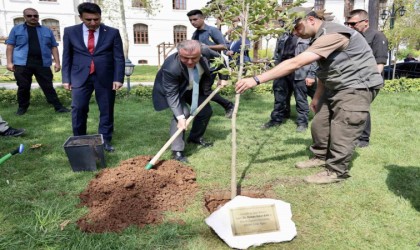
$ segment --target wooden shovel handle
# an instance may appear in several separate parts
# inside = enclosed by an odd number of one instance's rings
[[[164,145],[159,151],[150,161],[146,166],[145,168],[148,170],[154,166],[154,165],[161,156],[172,143],[183,131],[183,129],[178,129]],[[194,118],[215,95],[220,91],[221,87],[219,86],[198,106],[198,108],[189,117],[186,121],[186,126],[188,126]]]

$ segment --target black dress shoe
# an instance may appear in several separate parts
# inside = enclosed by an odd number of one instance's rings
[[[183,151],[173,151],[172,154],[173,159],[174,159],[181,162],[186,163],[188,163],[188,159],[187,158],[184,154]]]
[[[209,147],[213,146],[213,143],[209,142],[206,142],[202,137],[197,139],[192,139],[188,138],[187,142],[189,143],[198,144],[196,145],[201,145],[203,147]]]
[[[9,136],[14,137],[22,135],[25,131],[25,129],[15,129],[11,127],[10,126],[7,130],[1,133],[0,134],[2,136]]]
[[[225,111],[225,117],[230,119],[231,118],[232,118],[233,113],[234,109],[234,105],[232,102],[231,104]]]
[[[27,112],[27,108],[19,107],[16,113],[16,115],[23,115]]]
[[[270,121],[266,123],[261,126],[261,129],[268,129],[276,126],[280,126],[282,123],[283,122],[278,122],[271,120]]]
[[[108,152],[114,152],[115,150],[115,149],[109,142],[105,142],[104,145],[104,150]]]

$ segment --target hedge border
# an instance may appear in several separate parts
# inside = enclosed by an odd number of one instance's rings
[[[401,78],[402,79],[386,80],[385,85],[380,91],[392,93],[407,92],[420,92],[420,78],[415,79],[411,79]],[[124,98],[130,96],[135,96],[141,98],[148,99],[152,99],[152,87],[148,86],[142,86],[134,86],[129,93],[124,89],[117,92],[117,98]],[[0,88],[0,103],[17,103],[16,94],[16,90],[12,90],[8,89]],[[31,103],[36,103],[45,102],[45,97],[40,89],[32,89],[31,92]],[[57,87],[56,91],[60,100],[61,100],[65,103],[71,103],[71,93],[61,87]],[[272,93],[272,84],[263,84],[258,87],[251,90],[256,94],[264,93]],[[232,96],[235,94],[234,87],[231,85],[222,89],[220,93],[227,96]],[[94,97],[90,100],[94,103]]]

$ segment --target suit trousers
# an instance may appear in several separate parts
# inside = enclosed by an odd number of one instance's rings
[[[32,77],[34,74],[37,81],[45,96],[48,103],[53,105],[56,110],[62,107],[62,105],[58,98],[57,94],[54,88],[52,83],[53,75],[50,67],[36,66],[21,66],[15,65],[15,70],[14,75],[17,82],[18,89],[17,92],[17,96],[19,107],[26,109],[30,106],[30,93],[32,81]]]
[[[89,104],[93,91],[95,91],[95,96],[98,106],[100,114],[99,117],[99,122],[98,133],[103,135],[104,140],[108,142],[112,141],[112,135],[114,128],[114,107],[116,91],[110,86],[103,87],[97,80],[96,73],[90,75],[85,83],[80,87],[72,88],[72,124],[74,136],[85,135],[87,134],[87,121],[89,109]]]
[[[213,112],[210,104],[207,104],[195,117],[192,124],[189,135],[189,139],[193,140],[197,140],[203,136],[205,132]],[[181,98],[180,102],[183,108],[184,115],[188,118],[190,114],[190,107],[192,99],[192,90],[187,90]],[[185,131],[183,131],[173,142],[171,146],[171,151],[184,151],[185,147]],[[178,131],[177,124],[177,120],[174,116],[171,121],[170,128],[170,137]],[[207,98],[207,96],[199,95],[198,106]]]
[[[326,167],[337,172],[339,176],[348,177],[349,166],[357,141],[366,125],[366,120],[369,113],[370,104],[375,94],[367,89],[354,89],[353,88],[336,91],[326,90],[320,99],[317,108],[317,112],[313,119],[311,128],[313,143],[310,149],[315,156],[326,161]]]

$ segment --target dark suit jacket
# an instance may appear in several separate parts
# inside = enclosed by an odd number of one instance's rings
[[[155,110],[160,111],[170,107],[175,116],[183,115],[183,111],[180,100],[186,91],[189,83],[189,76],[187,67],[179,60],[178,53],[174,53],[167,58],[156,76],[153,89],[153,102]],[[210,75],[207,59],[201,56],[199,64],[203,67],[204,71],[199,83],[200,89],[200,95],[210,95],[212,82]]]
[[[115,81],[123,83],[124,79],[124,70],[125,64],[122,41],[118,30],[101,24],[99,28],[99,37],[94,51],[93,58],[95,66],[95,70],[99,83],[105,87],[112,87],[113,82]],[[70,83],[74,87],[79,87],[84,84],[88,77],[89,73],[92,56],[89,52],[83,40],[83,31],[82,24],[66,27],[64,30],[63,45],[64,46],[62,60],[62,83]]]

